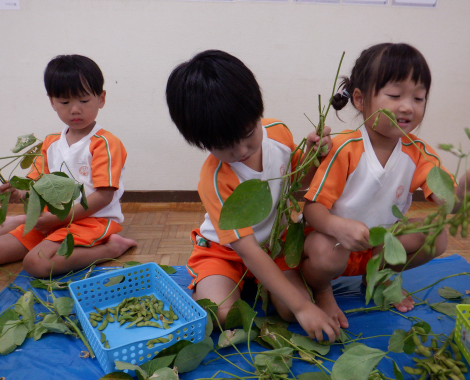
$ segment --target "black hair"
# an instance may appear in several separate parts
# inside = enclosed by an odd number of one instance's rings
[[[104,77],[99,67],[92,59],[79,55],[59,55],[50,61],[47,66],[44,73],[44,82],[48,96],[58,98],[73,98],[85,96],[89,94],[99,96],[103,93]]]
[[[351,73],[350,78],[345,77],[337,89],[343,91],[335,94],[332,100],[332,105],[336,110],[340,110],[347,104],[349,97],[353,95],[354,89],[359,89],[364,96],[366,104],[370,101],[370,97],[377,94],[379,90],[386,86],[387,83],[404,81],[411,76],[411,80],[415,83],[422,83],[426,90],[425,100],[427,100],[431,84],[431,75],[430,70],[424,57],[417,49],[410,45],[402,43],[381,43],[373,46],[363,51],[356,61]],[[351,102],[355,108],[354,102]]]
[[[188,61],[181,64],[175,68],[169,77],[166,89],[166,98],[171,118],[188,143],[202,149],[221,149],[234,146],[247,136],[255,127],[258,120],[262,117],[264,109],[261,91],[253,73],[237,58],[225,52],[217,50],[207,50],[198,54]]]

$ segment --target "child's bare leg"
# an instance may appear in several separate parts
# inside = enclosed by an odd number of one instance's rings
[[[282,272],[285,277],[298,289],[305,298],[306,302],[311,302],[311,297],[302,278],[299,270],[288,270]],[[270,294],[270,299],[279,315],[282,319],[288,322],[294,323],[298,322],[292,312],[282,301],[275,297]]]
[[[0,236],[8,233],[12,231],[22,224],[24,224],[26,220],[26,215],[16,215],[18,216],[13,216],[7,217],[4,223],[0,225]]]
[[[224,301],[218,308],[217,317],[222,327],[224,327],[226,318],[227,315],[234,302],[240,299],[240,289],[232,279],[222,275],[211,275],[200,280],[197,284],[192,296],[194,300],[209,299],[214,303],[219,304]],[[217,322],[214,322],[215,327],[218,328]],[[226,301],[225,299],[230,295],[230,296]]]
[[[102,262],[119,257],[128,249],[138,244],[133,240],[124,238],[116,234],[111,235],[106,243],[88,248],[82,247],[75,247],[71,256],[67,259],[56,254],[59,248],[61,243],[45,240],[28,252],[24,259],[23,265],[26,272],[36,277],[42,278],[46,278],[52,275],[64,274],[68,272],[82,269],[97,261]]]
[[[337,241],[332,237],[317,232],[313,232],[307,236],[304,246],[304,258],[301,263],[300,267],[307,283],[311,286],[316,304],[331,318],[342,328],[347,328],[349,325],[346,317],[337,304],[332,291],[331,281],[342,274],[346,268],[350,253],[349,251],[344,249],[341,245],[337,245]]]
[[[0,235],[0,265],[3,264],[14,262],[22,260],[26,255],[28,253],[28,249],[21,244],[20,241],[10,234]]]

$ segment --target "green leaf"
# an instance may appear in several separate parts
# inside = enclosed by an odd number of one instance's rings
[[[19,190],[24,190],[29,191],[30,187],[30,186],[33,182],[33,180],[28,178],[23,177],[13,176],[10,180],[10,182],[11,186]]]
[[[401,274],[402,273],[398,274],[386,288],[383,292],[384,298],[385,298],[384,303],[388,305],[388,304],[393,303],[400,303],[403,299],[404,298],[402,290],[402,278]]]
[[[71,313],[73,309],[74,303],[73,299],[69,297],[62,297],[58,298],[55,298],[53,302],[53,306],[54,308],[60,316],[69,316]]]
[[[289,368],[292,367],[292,361],[293,349],[288,347],[284,347],[278,349],[267,351],[263,354],[259,354],[255,356],[254,364],[258,367],[265,367],[269,369],[269,371],[276,374],[289,373]]]
[[[160,351],[156,357],[157,358],[162,358],[166,356],[175,355],[179,353],[182,349],[188,346],[191,346],[192,344],[189,340],[185,340],[183,339],[178,341],[174,344],[169,347],[165,348],[165,349]]]
[[[402,219],[406,218],[404,216],[397,206],[394,204],[392,207],[392,213],[395,217],[399,219]]]
[[[454,183],[452,179],[447,172],[436,166],[428,172],[426,183],[430,190],[438,197],[445,201],[446,205],[446,209],[448,213],[452,210],[455,202],[454,191]]]
[[[383,308],[381,309],[385,309],[386,307],[385,299],[383,293],[385,289],[385,285],[386,284],[382,283],[381,284],[377,286],[374,292],[373,297],[374,302],[376,306],[379,306]]]
[[[255,317],[254,322],[256,326],[260,329],[262,328],[263,324],[268,323],[266,324],[276,325],[280,325],[286,328],[289,326],[289,323],[284,321],[282,318],[277,315],[273,315],[275,316],[261,317]]]
[[[403,374],[401,372],[398,366],[394,360],[392,360],[393,364],[393,369],[395,377],[395,380],[404,380]]]
[[[165,273],[169,274],[173,274],[176,273],[176,269],[171,266],[163,265],[159,264],[160,268],[165,271]]]
[[[4,312],[4,313],[0,315],[0,333],[1,335],[4,326],[7,321],[15,321],[19,320],[19,314],[13,309],[9,309]]]
[[[0,200],[1,204],[0,213],[0,225],[4,223],[6,219],[9,201],[11,194],[9,191],[8,193],[4,193],[0,194]]]
[[[446,151],[451,151],[452,148],[454,148],[454,145],[452,144],[438,144],[438,148],[443,150]]]
[[[14,351],[16,347],[21,345],[24,341],[28,333],[28,328],[22,321],[8,320],[4,325],[2,333],[0,337],[0,355],[6,355]]]
[[[427,322],[421,321],[419,322],[414,324],[412,327],[419,327],[423,328],[426,334],[429,334],[431,331],[431,327]]]
[[[391,233],[387,231],[385,235],[384,242],[384,257],[385,261],[391,265],[395,265],[402,264],[406,263],[407,257],[406,250],[398,239]]]
[[[379,279],[379,271],[382,260],[383,253],[376,256],[371,258],[367,263],[366,270],[366,279],[367,283],[366,294],[366,306],[372,298],[374,293],[375,287]]]
[[[294,333],[291,338],[290,341],[295,345],[304,349],[308,351],[312,351],[319,354],[323,356],[327,354],[328,353],[330,349],[330,345],[323,345],[313,340],[307,336],[300,335]]]
[[[212,313],[208,312],[207,311],[207,315],[205,329],[205,338],[210,337],[214,329],[213,317],[215,320],[215,316],[212,316]]]
[[[331,380],[331,378],[329,376],[322,372],[308,372],[298,375],[297,378],[299,380]]]
[[[155,372],[153,377],[149,379],[155,378],[153,379],[164,380],[179,380],[178,376],[173,369],[169,368],[160,368]]]
[[[213,314],[217,314],[218,308],[217,304],[208,299],[201,299],[196,301],[207,313],[210,317],[212,322],[217,317]],[[207,334],[208,327],[206,324],[206,332]],[[211,309],[213,313],[210,311]]]
[[[218,344],[219,348],[231,347],[232,345],[236,345],[240,343],[244,343],[248,341],[248,333],[241,329],[236,329],[232,330],[226,330],[221,333],[219,337]],[[257,337],[257,332],[251,329],[249,340],[252,341]]]
[[[470,129],[468,128],[464,128],[464,130],[468,138],[470,139]]]
[[[65,207],[63,205],[70,202],[74,193],[75,183],[73,179],[51,174],[45,174],[35,183],[33,187],[46,203],[57,209],[61,210]]]
[[[236,229],[253,226],[264,220],[270,214],[272,207],[272,196],[268,182],[257,179],[252,179],[243,182],[235,188],[233,192],[224,203],[221,211],[219,223],[219,229],[226,230]]]
[[[445,303],[438,303],[430,304],[429,306],[433,309],[439,312],[449,316],[454,317],[456,316],[456,303],[447,303],[443,302]]]
[[[244,301],[239,299],[235,301],[228,313],[226,318],[225,327],[227,329],[232,329],[237,327],[242,326],[246,333],[249,329],[251,327],[253,318],[258,314]]]
[[[62,221],[66,219],[69,214],[74,204],[72,200],[71,201],[63,205],[63,209],[58,209],[48,204],[48,208],[51,213],[56,216]]]
[[[123,282],[125,280],[125,276],[123,275],[119,275],[117,276],[111,277],[107,283],[104,283],[104,286],[108,287],[111,286],[116,285]]]
[[[26,135],[18,136],[16,146],[10,150],[14,153],[18,153],[19,152],[25,148],[33,144],[37,141],[37,138],[33,135],[35,134],[30,134]]]
[[[62,334],[73,334],[73,332],[64,324],[66,323],[59,322],[55,322],[49,323],[43,322],[41,326],[45,328],[50,332]]]
[[[338,359],[333,366],[332,374],[332,380],[367,380],[369,375],[372,371],[386,354],[386,353],[380,350],[362,345],[358,345],[348,350],[342,355]]]
[[[404,342],[403,350],[405,354],[409,355],[413,353],[414,353],[415,348],[416,346],[412,338],[411,337],[411,332],[408,332],[406,338]]]
[[[20,163],[20,167],[23,169],[27,169],[30,168],[33,163],[34,159],[36,158],[35,154],[39,154],[41,151],[43,143],[41,141],[41,143],[35,146],[28,150],[25,154],[26,154],[23,158]]]
[[[463,294],[452,288],[445,286],[442,288],[438,289],[438,292],[440,296],[446,299],[451,300],[455,300],[459,299],[463,297]]]
[[[50,331],[42,325],[45,323],[57,323],[58,321],[58,317],[54,314],[50,313],[52,314],[47,314],[45,315],[43,320],[37,323],[36,324],[33,331],[33,337],[35,341],[39,340],[42,336],[44,334]]]
[[[38,194],[32,185],[29,194],[29,198],[27,210],[27,215],[24,230],[24,235],[31,231],[36,224],[44,208],[44,203]]]
[[[72,253],[73,253],[74,247],[74,239],[72,234],[71,233],[67,233],[66,237],[62,243],[61,244],[57,252],[57,255],[66,257],[65,258],[65,259],[69,258]]]
[[[83,210],[88,210],[89,206],[88,208],[87,198],[85,192],[85,188],[83,184],[82,183],[80,188],[81,196],[80,205],[85,209]]]
[[[124,268],[134,267],[135,266],[142,265],[142,263],[141,262],[133,261],[127,261],[129,262],[124,262],[123,267]]]
[[[284,248],[285,261],[289,268],[294,268],[298,266],[300,262],[301,256],[303,251],[304,241],[304,224],[301,222],[297,223],[294,223],[290,225],[287,231]]]
[[[263,340],[276,349],[286,347],[291,348],[290,341],[292,337],[292,333],[280,324],[272,324],[266,323],[261,326],[260,331],[260,335]]]
[[[382,244],[383,244],[385,235],[387,231],[385,228],[378,226],[380,227],[374,227],[369,230],[369,244],[374,247],[378,246]]]
[[[202,341],[185,347],[179,352],[175,360],[174,364],[178,369],[178,373],[183,373],[191,371],[197,368],[201,363],[208,353],[213,350],[213,343],[212,339],[208,337]]]
[[[403,350],[404,342],[407,336],[407,332],[402,329],[398,329],[393,332],[393,333],[389,340],[389,344],[388,349],[392,352],[396,353],[400,353],[404,351]]]
[[[147,372],[142,369],[137,365],[132,364],[130,363],[119,361],[116,360],[115,363],[116,368],[119,370],[130,370],[135,371],[140,373],[143,378],[148,378],[148,376]]]
[[[470,297],[467,297],[463,298],[460,302],[460,304],[470,304]]]
[[[114,372],[107,374],[97,380],[133,380],[133,377],[126,373],[122,372]]]
[[[68,290],[68,286],[72,281],[73,280],[66,281],[68,282],[62,282],[54,280],[35,279],[35,280],[30,281],[30,286],[34,288],[40,289],[53,290]]]
[[[14,310],[23,317],[22,321],[24,322],[28,329],[28,331],[33,331],[34,327],[34,323],[36,318],[36,314],[33,308],[34,304],[34,294],[30,291],[28,291],[22,295],[15,304]]]
[[[156,358],[145,363],[141,365],[141,368],[148,373],[149,376],[151,376],[158,370],[162,368],[170,366],[174,359],[175,359],[176,355],[172,355],[163,357],[159,358]]]

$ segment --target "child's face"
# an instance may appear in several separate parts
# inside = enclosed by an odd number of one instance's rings
[[[54,97],[50,98],[51,104],[53,108],[57,113],[59,117],[65,124],[69,126],[70,130],[77,131],[79,130],[84,133],[88,134],[93,129],[98,112],[105,104],[105,99],[106,93],[104,90],[103,93],[99,96],[88,94],[75,98],[56,98]]]
[[[256,124],[255,128],[242,140],[239,143],[232,147],[223,149],[215,149],[209,151],[219,160],[226,163],[243,162],[247,164],[259,155],[263,137],[263,133],[261,119]]]
[[[421,122],[424,116],[426,101],[426,89],[422,83],[414,83],[410,78],[401,82],[389,82],[383,88],[378,91],[377,95],[372,95],[370,101],[366,105],[363,97],[359,96],[356,92],[361,90],[355,89],[353,99],[358,110],[362,112],[365,119],[379,109],[390,109],[396,116],[398,125],[404,132],[409,133],[415,129]],[[391,124],[387,116],[381,115],[380,120],[375,130],[375,132],[389,138],[401,138],[403,134],[400,129]],[[365,123],[365,125],[370,133],[376,117],[374,116]]]

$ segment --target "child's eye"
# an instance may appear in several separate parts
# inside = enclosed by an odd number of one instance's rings
[[[70,102],[67,101],[63,101],[65,102],[60,102],[60,104],[66,105]]]
[[[79,102],[84,103],[86,103],[90,101],[88,100],[82,100]]]
[[[422,98],[416,97],[415,100],[419,102],[425,101],[424,100],[424,98]]]
[[[388,94],[389,97],[394,98],[399,98],[400,96],[401,95],[396,95]]]

